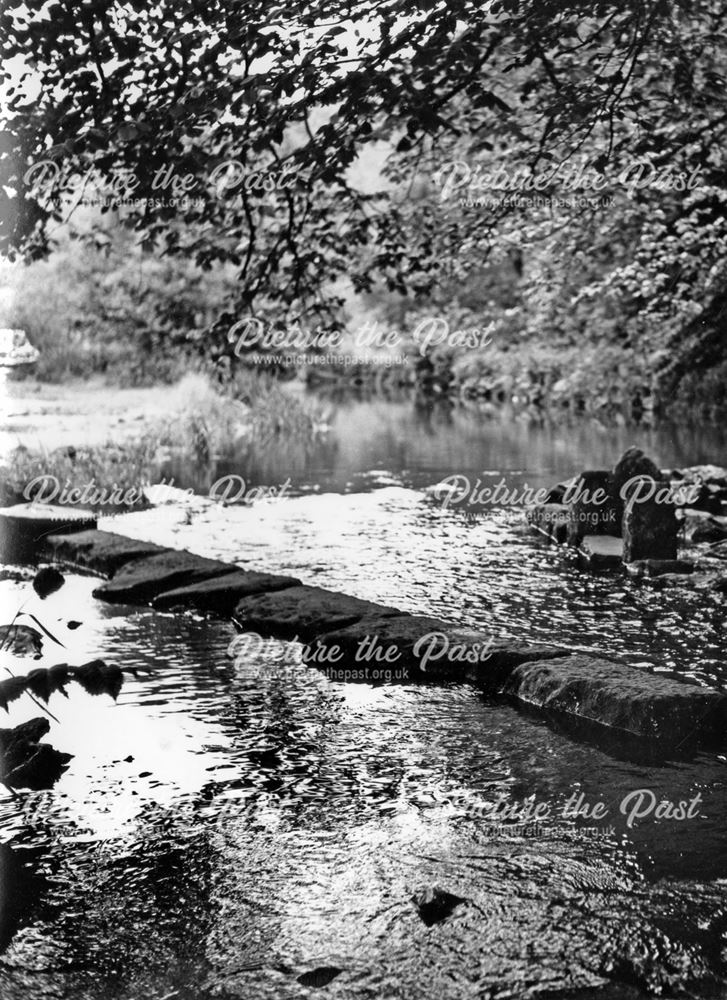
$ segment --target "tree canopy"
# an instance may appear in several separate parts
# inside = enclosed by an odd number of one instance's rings
[[[206,268],[225,261],[238,268],[238,285],[208,335],[211,348],[222,351],[230,328],[241,314],[271,315],[322,323],[337,322],[342,275],[364,292],[378,283],[407,296],[426,296],[502,252],[524,255],[531,324],[538,328],[584,323],[597,312],[614,339],[647,337],[648,349],[668,350],[669,339],[721,299],[725,274],[725,5],[715,0],[636,0],[632,2],[564,0],[394,0],[282,2],[275,0],[30,0],[5,3],[1,7],[6,106],[0,192],[3,250],[32,257],[46,252],[52,231],[92,182],[123,201],[123,219],[155,253],[184,255]],[[566,163],[585,168],[598,194],[563,206],[499,198],[485,205],[464,180],[499,169],[512,179],[520,171],[540,178],[539,195],[571,194],[562,169]],[[357,163],[378,151],[386,166],[374,185],[357,183]],[[446,177],[463,181],[447,195]]]

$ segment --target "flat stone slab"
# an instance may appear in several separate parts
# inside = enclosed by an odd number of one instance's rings
[[[152,606],[157,609],[188,608],[215,612],[222,615],[230,615],[242,598],[255,594],[278,591],[290,587],[298,587],[302,585],[298,578],[245,570],[236,570],[223,576],[199,581],[193,584],[163,592],[154,597],[151,602]]]
[[[591,569],[602,569],[615,568],[621,566],[622,560],[623,544],[622,539],[606,535],[587,535],[581,539],[579,550],[580,559]]]
[[[727,695],[712,689],[694,686],[655,674],[646,673],[622,664],[584,654],[574,654],[567,657],[522,664],[515,667],[503,688],[503,692],[546,711],[561,714],[641,737],[655,738],[673,744],[691,741],[702,743],[725,739],[727,731]]]
[[[115,572],[111,580],[93,591],[93,596],[106,601],[124,603],[147,603],[160,594],[173,589],[239,571],[237,566],[209,559],[181,550],[167,549],[158,554],[128,562]]]
[[[431,617],[399,614],[393,617],[365,617],[353,625],[318,636],[304,659],[329,671],[329,666],[336,664],[342,671],[359,672],[367,666],[371,668],[390,666],[397,674],[396,679],[445,680],[475,683],[483,689],[496,691],[517,664],[542,658],[568,656],[568,649],[509,642],[494,641],[483,632],[468,629]],[[348,679],[367,679],[366,673]]]
[[[5,562],[22,561],[34,558],[47,536],[51,534],[62,534],[96,527],[97,519],[93,512],[76,508],[29,502],[14,505],[0,510],[0,557]]]
[[[150,542],[140,541],[109,532],[96,530],[86,530],[67,535],[51,535],[45,541],[41,550],[44,555],[51,559],[86,568],[104,576],[111,576],[124,565],[134,560],[162,553],[169,550]]]
[[[274,593],[254,595],[241,600],[235,608],[234,617],[245,630],[283,638],[309,639],[326,632],[351,625],[365,617],[386,617],[403,615],[401,610],[381,605],[321,588],[308,586],[300,586],[279,590]]]

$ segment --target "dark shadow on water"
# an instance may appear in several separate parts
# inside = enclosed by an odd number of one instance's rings
[[[26,850],[3,843],[0,847],[0,953],[4,952],[18,928],[28,920],[38,907],[48,887],[48,880],[36,871],[36,864],[43,854],[39,849]]]

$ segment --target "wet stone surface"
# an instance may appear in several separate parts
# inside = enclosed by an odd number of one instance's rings
[[[236,570],[235,566],[182,551],[165,550],[160,553],[127,562],[114,573],[111,580],[97,588],[93,595],[103,600],[124,603],[146,603],[159,595],[172,589],[231,574]]]
[[[132,561],[164,552],[164,548],[153,543],[128,538],[123,535],[106,531],[90,530],[81,532],[75,532],[72,536],[52,535],[47,538],[41,550],[41,555],[48,558],[86,568],[104,576],[110,576],[126,564]]]
[[[302,639],[312,638],[333,628],[345,627],[358,621],[365,616],[388,617],[402,614],[399,610],[317,587],[302,586],[289,588],[270,594],[257,595],[246,598],[239,602],[233,614],[245,631],[259,631],[265,634],[288,638],[296,635]]]
[[[152,599],[152,606],[159,609],[174,608],[183,610],[191,608],[214,612],[221,615],[230,615],[242,598],[259,593],[272,592],[301,585],[301,581],[294,577],[244,570],[236,570],[221,576],[165,591]]]

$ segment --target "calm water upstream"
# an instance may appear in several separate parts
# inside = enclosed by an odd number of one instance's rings
[[[0,916],[0,996],[129,1000],[314,997],[415,1000],[536,997],[727,997],[727,760],[713,753],[650,764],[572,737],[507,704],[488,700],[466,686],[357,685],[331,682],[293,656],[282,670],[283,643],[268,642],[238,667],[225,655],[234,626],[202,618],[105,605],[90,596],[96,580],[76,575],[34,611],[68,646],[41,662],[78,662],[98,656],[136,669],[116,701],[69,686],[67,699],[53,696],[50,742],[75,757],[54,790],[0,798],[2,909]],[[204,491],[223,472],[244,476],[249,484],[294,484],[288,498],[225,508],[201,498],[103,522],[102,527],[253,567],[293,573],[308,582],[480,627],[493,634],[619,653],[637,669],[669,670],[725,688],[724,601],[712,595],[643,589],[617,575],[590,575],[524,530],[516,511],[441,509],[429,489],[448,474],[538,488],[588,467],[608,467],[629,444],[639,444],[665,467],[710,462],[727,465],[725,436],[712,428],[607,428],[589,421],[539,427],[517,413],[479,414],[384,401],[337,403],[326,438],[307,448],[291,445],[226,458],[213,468],[167,468],[176,485]],[[644,787],[671,801],[700,799],[696,816],[684,821],[645,818],[629,828],[619,808],[626,797]],[[411,901],[413,893],[434,885],[465,900],[445,922],[426,927]],[[530,795],[550,812],[541,825],[487,821],[482,810],[497,799],[516,808]],[[564,818],[563,806],[574,793],[609,810],[603,820]],[[29,584],[0,582],[2,606],[15,608],[28,596]],[[25,698],[11,707],[12,725],[39,714]],[[328,968],[317,987],[304,974]]]

